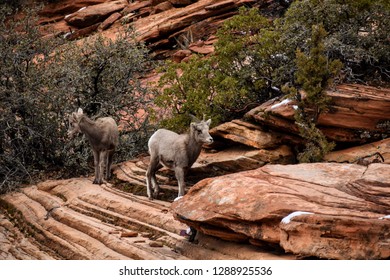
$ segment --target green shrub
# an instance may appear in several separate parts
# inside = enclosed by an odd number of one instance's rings
[[[307,51],[309,49],[308,40],[311,36],[312,26],[322,25],[328,34],[324,40],[325,52],[329,58],[338,59],[343,63],[344,82],[354,82],[385,85],[390,83],[390,74],[388,70],[390,63],[390,45],[388,41],[390,26],[390,8],[389,1],[385,0],[374,1],[370,0],[302,0],[293,2],[283,18],[279,19],[277,25],[285,51],[287,56],[292,57],[297,48]]]
[[[115,159],[120,162],[146,149],[145,144],[150,130],[147,119],[135,114],[140,110],[144,110],[149,101],[146,89],[141,86],[138,77],[151,67],[146,50],[142,45],[133,43],[130,32],[113,41],[98,36],[93,39],[84,40],[82,44],[71,42],[65,43],[56,39],[41,39],[35,19],[30,15],[19,21],[6,20],[9,10],[1,14],[0,23],[0,50],[2,57],[0,64],[0,192],[6,192],[23,183],[31,182],[44,172],[60,176],[84,174],[92,170],[92,155],[89,145],[83,136],[69,142],[66,135],[69,114],[81,107],[92,118],[110,115],[120,122],[121,129],[120,147]]]
[[[189,118],[188,114],[190,113],[201,118],[204,114],[213,119],[213,124],[242,116],[247,110],[281,93],[280,91],[273,91],[273,85],[289,80],[282,77],[275,77],[274,73],[275,67],[280,67],[276,61],[280,58],[274,57],[278,44],[277,34],[273,30],[272,22],[260,15],[257,9],[249,9],[241,8],[239,15],[227,20],[217,34],[219,39],[216,45],[215,55],[208,57],[195,56],[188,62],[175,63],[169,62],[162,69],[163,74],[159,84],[161,91],[157,89],[155,102],[158,107],[165,109],[164,118],[162,125],[178,130],[182,130],[188,126]]]
[[[303,113],[295,118],[309,131],[301,131],[301,135],[307,140],[308,150],[318,149],[312,157],[301,155],[302,161],[318,161],[333,148],[334,144],[328,142],[316,125],[318,115],[329,106],[324,91],[332,82],[333,76],[336,83],[347,82],[358,82],[385,86],[390,84],[390,74],[388,70],[390,63],[390,46],[388,42],[390,26],[389,5],[388,1],[350,0],[302,0],[293,2],[282,17],[273,21],[262,17],[258,9],[241,8],[238,15],[226,20],[217,33],[218,39],[215,54],[209,57],[195,57],[187,63],[174,64],[170,62],[166,67],[159,88],[165,89],[157,94],[156,104],[166,109],[163,124],[178,130],[189,122],[187,112],[200,116],[204,113],[212,116],[214,120],[213,124],[239,117],[253,106],[281,94],[284,90],[289,92],[303,89],[308,96],[300,105]]]

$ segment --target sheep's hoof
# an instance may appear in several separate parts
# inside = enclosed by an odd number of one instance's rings
[[[93,181],[93,184],[101,185],[103,182],[96,179]]]
[[[177,201],[183,198],[183,196],[178,196],[178,197],[173,200],[176,201]]]
[[[191,227],[190,226],[190,231],[189,242],[194,243],[197,232],[197,230],[195,228]]]

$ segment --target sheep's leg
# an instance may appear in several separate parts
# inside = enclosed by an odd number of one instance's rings
[[[157,182],[156,176],[155,174],[160,167],[159,159],[156,157],[151,157],[149,165],[146,173],[147,193],[149,199],[157,198],[159,191],[159,186]],[[154,189],[154,191],[152,194],[152,189]]]
[[[107,161],[107,151],[101,151],[99,157],[99,171],[98,184],[102,184],[103,182],[103,175]]]
[[[185,192],[185,173],[186,173],[184,169],[181,167],[176,167],[175,170],[175,175],[178,182],[178,197],[184,196]]]
[[[111,167],[113,160],[113,156],[115,151],[113,150],[109,150],[107,153],[106,169],[105,178],[107,180],[109,180],[111,177]]]
[[[93,182],[93,184],[101,184],[102,182],[100,176],[100,156],[101,158],[100,152],[93,150],[94,160],[95,174],[95,178]]]

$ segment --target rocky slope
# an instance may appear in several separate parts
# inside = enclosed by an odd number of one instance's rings
[[[40,12],[40,23],[42,32],[48,36],[63,36],[71,41],[92,35],[98,32],[105,36],[113,38],[121,30],[127,27],[133,27],[138,40],[145,42],[157,58],[172,58],[176,60],[180,60],[194,53],[208,54],[214,51],[213,44],[215,40],[214,34],[219,25],[226,19],[238,13],[237,8],[243,5],[252,6],[260,6],[275,12],[283,9],[278,1],[268,0],[259,1],[253,0],[200,0],[196,1],[188,0],[138,0],[134,1],[120,0],[78,0],[74,1],[62,0],[45,6]]]

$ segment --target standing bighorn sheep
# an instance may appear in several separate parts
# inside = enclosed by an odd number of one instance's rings
[[[150,162],[146,174],[147,192],[149,199],[157,198],[159,191],[159,186],[156,177],[156,173],[163,165],[174,171],[178,184],[179,189],[178,193],[178,197],[184,196],[185,190],[185,176],[187,172],[199,156],[203,144],[209,144],[213,142],[213,138],[209,135],[209,126],[211,122],[211,119],[204,121],[198,121],[190,123],[190,130],[189,134],[180,134],[164,129],[159,129],[150,137],[148,144],[150,156]],[[152,195],[152,186],[154,190]]]
[[[68,132],[68,136],[72,138],[76,134],[80,133],[80,132],[85,134],[91,145],[94,157],[95,175],[94,184],[103,184],[103,179],[104,167],[106,170],[104,179],[109,180],[111,173],[111,166],[115,149],[118,144],[119,133],[117,125],[114,119],[110,117],[99,118],[95,121],[93,121],[83,114],[83,111],[80,107],[77,112],[73,112],[69,118],[70,126]]]

